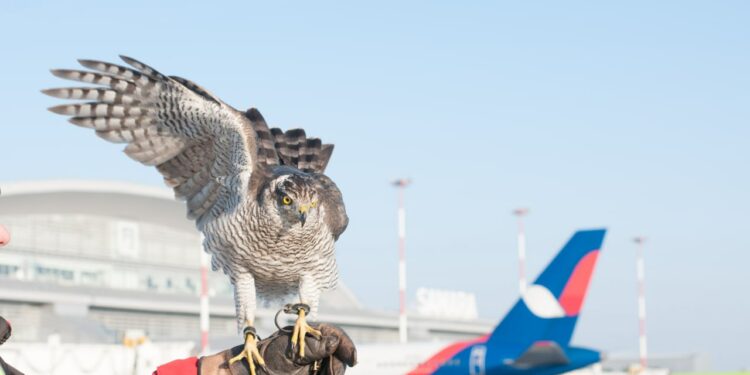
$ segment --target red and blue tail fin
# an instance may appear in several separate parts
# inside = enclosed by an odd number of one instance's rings
[[[605,229],[578,231],[573,236],[505,317],[491,334],[470,341],[458,342],[443,349],[408,374],[413,375],[433,374],[438,375],[475,373],[490,374],[509,373],[516,374],[527,373],[550,374],[573,370],[600,360],[600,353],[592,350],[569,347],[569,343],[579,315],[605,234]]]
[[[573,236],[532,285],[529,286],[524,294],[491,334],[487,342],[488,346],[500,346],[512,352],[504,353],[510,358],[515,358],[534,344],[540,342],[553,342],[563,347],[568,346],[580,312],[604,237],[606,229],[578,231]]]

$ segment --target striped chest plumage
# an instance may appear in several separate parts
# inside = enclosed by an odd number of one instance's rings
[[[323,221],[316,217],[309,221],[303,226],[285,226],[277,215],[254,203],[250,203],[243,207],[220,216],[205,226],[206,248],[213,257],[212,263],[215,269],[221,269],[232,278],[236,274],[248,272],[255,277],[259,294],[285,294],[295,291],[302,274],[312,275],[323,290],[333,288],[337,279],[337,270],[334,251],[334,237]]]

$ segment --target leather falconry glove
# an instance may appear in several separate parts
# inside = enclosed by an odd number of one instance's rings
[[[305,337],[307,349],[304,358],[300,358],[291,345],[291,327],[287,327],[260,341],[258,346],[260,354],[265,359],[266,367],[256,367],[256,375],[308,375],[312,374],[327,375],[344,375],[347,366],[354,366],[356,362],[356,349],[353,342],[343,330],[335,326],[326,324],[319,324],[316,328],[320,330],[323,338]],[[199,362],[199,375],[250,375],[250,370],[246,361],[238,361],[228,366],[229,359],[235,356],[244,348],[240,345],[231,349],[209,356],[202,357]]]

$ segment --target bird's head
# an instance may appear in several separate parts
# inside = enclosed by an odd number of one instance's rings
[[[297,225],[303,227],[310,222],[317,222],[320,204],[318,194],[317,183],[310,175],[302,173],[292,173],[277,177],[270,183],[268,194],[269,202],[279,214],[283,223],[288,226]]]

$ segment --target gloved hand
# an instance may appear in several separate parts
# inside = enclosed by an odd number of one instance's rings
[[[320,324],[316,328],[320,330],[323,336],[320,340],[310,336],[306,336],[306,354],[304,358],[299,358],[295,350],[291,346],[291,327],[286,328],[259,342],[259,351],[266,364],[266,368],[256,367],[257,375],[306,375],[310,374],[331,375],[344,375],[347,366],[354,366],[356,362],[356,349],[352,341],[345,332],[338,327],[326,324]],[[228,361],[243,349],[243,344],[231,349],[210,356],[202,357],[199,361],[199,375],[246,375],[250,373],[246,360],[239,361],[229,366]]]
[[[10,337],[12,332],[12,329],[10,324],[7,320],[2,317],[0,317],[0,345],[4,344]]]
[[[11,327],[10,323],[6,320],[0,316],[0,345],[4,344],[11,336]],[[23,373],[5,362],[1,357],[0,360],[0,374],[11,375],[23,375]]]

